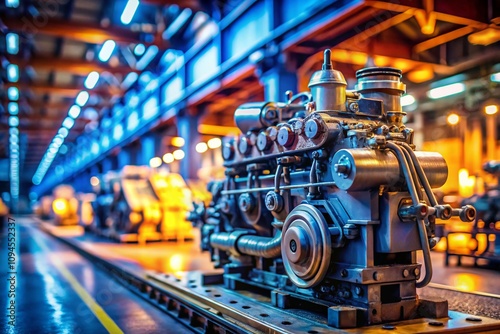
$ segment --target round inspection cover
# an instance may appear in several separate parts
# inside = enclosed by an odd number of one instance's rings
[[[301,288],[307,288],[312,287],[320,283],[326,275],[330,263],[331,251],[331,238],[327,223],[322,213],[315,206],[308,204],[300,204],[288,215],[285,221],[282,232],[281,251],[285,269],[291,281],[297,286]]]

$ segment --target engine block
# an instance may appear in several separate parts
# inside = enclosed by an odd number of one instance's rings
[[[192,215],[192,220],[199,222],[202,230],[202,248],[211,252],[216,267],[223,267],[228,283],[234,277],[259,287],[265,286],[306,300],[333,306],[330,325],[343,328],[409,319],[416,316],[419,305],[416,288],[426,286],[432,277],[430,250],[435,244],[434,233],[435,220],[458,216],[465,221],[473,221],[475,209],[469,205],[457,209],[437,203],[431,189],[445,184],[448,172],[445,160],[439,153],[416,151],[413,142],[414,131],[404,125],[401,97],[405,92],[400,70],[392,68],[366,68],[358,71],[355,90],[346,90],[347,85],[342,73],[333,69],[330,60],[330,50],[325,50],[322,70],[314,73],[309,84],[310,91],[291,96],[286,103],[268,102],[243,104],[235,112],[235,122],[243,134],[237,138],[225,138],[222,151],[226,170],[226,180],[213,182],[209,187],[214,199],[208,207],[198,207]],[[423,250],[423,271],[415,253]],[[275,306],[287,307],[279,298],[274,298]]]

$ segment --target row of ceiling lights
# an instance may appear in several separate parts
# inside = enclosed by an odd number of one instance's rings
[[[10,189],[11,199],[15,201],[19,195],[19,182],[20,158],[19,121],[18,115],[19,111],[19,107],[17,102],[19,98],[19,91],[17,87],[9,87],[7,93],[9,100],[8,104],[9,120],[9,130],[10,182]],[[12,33],[8,33],[6,36],[6,49],[9,54],[17,54],[19,51],[19,35]],[[19,80],[19,67],[15,64],[7,64],[7,78],[9,82],[14,83]],[[11,0],[6,0],[5,3],[7,7],[15,8],[19,6],[19,1]]]
[[[40,184],[51,165],[69,132],[78,116],[80,115],[81,109],[87,102],[90,96],[88,91],[83,90],[75,97],[75,104],[71,106],[68,112],[68,116],[63,121],[61,127],[58,132],[54,137],[39,165],[31,181],[36,185]],[[128,24],[132,19],[139,4],[139,0],[129,0],[126,5],[121,18],[122,24]],[[103,44],[98,55],[99,60],[103,62],[107,62],[113,53],[116,46],[116,42],[112,40],[106,40]],[[93,71],[87,77],[84,82],[84,86],[88,90],[94,89],[100,77],[99,72]],[[12,43],[12,48],[18,50],[18,45],[14,45],[13,41],[18,40],[18,37],[7,38],[7,47]],[[134,51],[140,53],[140,45],[145,49],[143,44],[139,44]]]
[[[172,163],[176,160],[181,160],[185,158],[185,152],[181,149],[177,149],[171,153],[167,153],[162,156],[164,157],[154,157],[150,160],[149,164],[151,168],[159,168],[163,163],[168,164]],[[216,137],[211,139],[206,142],[201,142],[196,145],[195,148],[198,153],[205,153],[209,149],[214,149],[218,148],[223,144],[220,138]],[[184,144],[184,139],[180,137],[175,137],[172,141],[172,145],[175,146],[182,147]]]

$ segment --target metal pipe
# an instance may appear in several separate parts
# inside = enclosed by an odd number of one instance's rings
[[[230,252],[234,254],[241,254],[267,258],[275,258],[281,256],[281,238],[282,234],[279,229],[274,237],[265,237],[248,234],[248,232],[243,230],[238,230],[231,232],[225,232],[215,233],[210,236],[210,243],[212,247],[221,250]]]
[[[314,159],[311,167],[309,179],[310,180],[310,184],[314,184],[317,183],[317,176],[316,172],[317,166],[317,159]],[[310,188],[309,186],[309,194],[314,196],[315,194],[316,196],[319,192],[319,188],[315,186],[311,186]]]
[[[417,219],[417,226],[419,233],[419,237],[423,255],[425,271],[425,275],[421,281],[416,283],[417,288],[421,288],[426,286],[431,281],[433,272],[432,271],[432,264],[430,254],[430,249],[426,227],[423,219]],[[407,161],[404,153],[404,149],[393,143],[387,143],[387,147],[395,152],[401,164],[407,183],[414,205],[418,205],[420,202],[412,176],[409,165],[413,161]]]
[[[419,179],[419,175],[417,173],[415,164],[420,162],[418,162],[418,159],[416,163],[415,163],[410,154],[406,149],[407,148],[403,146],[403,147],[402,151],[405,156],[407,161],[408,161],[408,164],[412,178],[415,183],[417,194],[420,199],[423,199],[422,187],[421,182]]]
[[[260,257],[269,258],[275,258],[281,256],[281,240],[282,234],[279,229],[276,234],[273,238],[269,237],[265,237],[250,235],[246,235],[242,236],[237,240],[236,247],[239,252],[243,254]]]
[[[420,282],[416,282],[416,288],[423,288],[430,283],[433,273],[431,259],[429,242],[428,241],[428,236],[424,220],[418,218],[417,223],[422,251],[423,251],[423,255],[425,271],[425,276]]]
[[[420,203],[420,199],[417,192],[410,170],[408,163],[402,150],[399,146],[391,142],[387,142],[386,147],[393,151],[398,159],[401,165],[404,176],[407,183],[408,189],[412,198],[414,205],[418,205]]]
[[[425,173],[416,156],[414,152],[408,144],[404,143],[403,142],[402,146],[408,153],[411,158],[412,161],[417,173],[421,183],[423,186],[427,196],[429,199],[431,206],[437,206],[438,204]]]
[[[275,192],[277,193],[281,192],[280,191],[281,176],[283,169],[283,165],[279,164],[277,168],[274,180],[275,186]]]
[[[282,190],[287,190],[301,188],[307,188],[313,186],[321,187],[324,186],[328,187],[329,186],[335,186],[336,184],[335,182],[331,181],[327,182],[318,182],[313,184],[309,183],[292,185],[288,185],[280,186],[281,191]],[[276,187],[266,187],[262,188],[244,189],[222,191],[221,194],[224,195],[238,194],[254,192],[263,192],[274,191]]]

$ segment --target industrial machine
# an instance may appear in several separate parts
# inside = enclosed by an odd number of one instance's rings
[[[120,173],[112,172],[108,175],[103,176],[99,186],[103,183],[99,193],[93,203],[93,208],[95,219],[92,229],[99,234],[115,239],[122,242],[144,242],[150,240],[161,240],[160,227],[161,227],[162,215],[159,200],[154,192],[149,179],[151,170],[147,167],[143,166],[125,166]]]
[[[174,241],[193,240],[193,227],[191,223],[186,220],[187,214],[192,208],[192,194],[181,175],[176,173],[155,173],[150,176],[150,181],[154,191],[158,198],[162,212],[161,234],[164,240]]]
[[[405,92],[400,70],[392,68],[366,68],[358,71],[355,90],[346,90],[347,84],[341,72],[332,69],[329,50],[325,50],[322,70],[314,73],[309,84],[311,91],[293,96],[289,94],[287,103],[264,102],[242,104],[235,112],[235,122],[243,134],[237,138],[226,138],[223,142],[223,154],[226,176],[224,180],[211,184],[212,201],[208,207],[197,207],[191,218],[202,226],[202,248],[209,251],[216,267],[224,268],[224,283],[226,288],[237,290],[269,291],[273,305],[282,308],[326,309],[328,313],[328,324],[339,329],[424,317],[448,317],[447,304],[422,299],[417,296],[417,289],[426,286],[432,278],[430,250],[435,244],[434,233],[436,219],[448,220],[455,215],[468,222],[475,220],[475,209],[469,205],[458,208],[439,204],[431,190],[445,183],[448,171],[446,162],[439,153],[416,151],[413,142],[413,130],[404,125],[401,97]],[[416,251],[423,252],[423,267],[416,259]]]
[[[74,188],[68,185],[60,185],[53,190],[52,215],[53,220],[55,225],[77,225],[79,221],[78,212],[78,201],[75,195]]]
[[[78,210],[79,224],[86,230],[90,230],[92,225],[95,221],[93,208],[92,205],[96,200],[96,195],[93,193],[81,193],[77,195],[78,205]]]
[[[474,259],[474,265],[478,266],[478,260],[484,260],[489,265],[500,265],[500,161],[491,161],[484,164],[483,170],[496,178],[497,183],[493,186],[486,190],[484,194],[477,194],[464,200],[462,204],[471,205],[475,207],[477,214],[472,226],[466,231],[450,231],[447,235],[447,241],[445,265],[449,265],[449,258],[454,256],[458,259],[457,264],[461,266],[461,261],[462,257],[470,257]],[[456,235],[467,236],[467,247],[454,247],[452,238]]]

